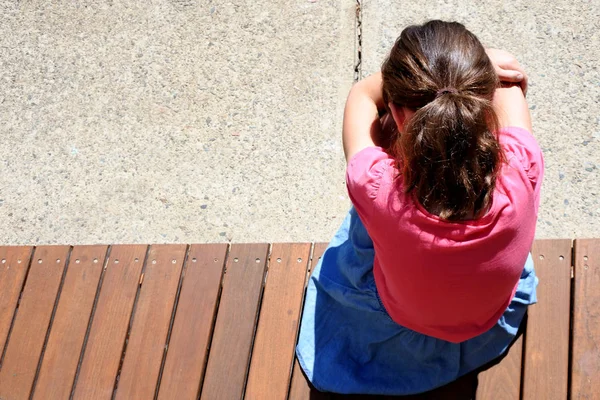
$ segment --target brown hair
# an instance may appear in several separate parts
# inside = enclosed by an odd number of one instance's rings
[[[491,204],[493,192],[503,156],[496,134],[499,123],[492,105],[493,96],[499,82],[493,66],[479,40],[460,23],[435,20],[421,25],[410,26],[403,30],[382,66],[383,86],[383,98],[387,107],[388,102],[415,110],[414,116],[404,124],[403,132],[396,137],[391,149],[403,178],[406,193],[414,193],[418,201],[429,211],[446,220],[465,220],[482,216]]]

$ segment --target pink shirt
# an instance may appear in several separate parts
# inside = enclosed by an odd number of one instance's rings
[[[490,329],[497,322],[512,300],[534,238],[544,166],[541,150],[533,136],[524,129],[513,127],[502,129],[499,136],[507,161],[497,181],[491,209],[484,217],[474,221],[447,222],[429,213],[411,197],[403,194],[402,183],[393,159],[379,147],[364,148],[351,159],[347,168],[347,184],[350,197],[374,244],[375,251],[374,270],[375,281],[383,305],[394,321],[403,326],[421,333],[452,342],[461,342],[474,337]]]

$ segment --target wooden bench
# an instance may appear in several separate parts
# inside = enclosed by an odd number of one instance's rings
[[[226,399],[323,399],[340,397],[311,391],[293,356],[307,277],[327,245],[306,243],[278,244],[143,245],[0,247],[0,399],[112,399]],[[542,240],[535,243],[533,253],[539,278],[538,304],[530,308],[526,331],[499,364],[480,374],[476,399],[591,399],[600,397],[600,240]]]

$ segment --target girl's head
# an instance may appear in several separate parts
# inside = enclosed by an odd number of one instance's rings
[[[502,152],[496,136],[498,121],[492,105],[493,94],[499,83],[493,66],[479,40],[461,24],[434,20],[421,25],[411,26],[403,30],[382,67],[383,85],[383,98],[401,131],[391,149],[398,162],[407,193],[414,193],[418,201],[428,210],[447,220],[460,220],[476,218],[484,214],[492,201],[492,195],[502,158]]]

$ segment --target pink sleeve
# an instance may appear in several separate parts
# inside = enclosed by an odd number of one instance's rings
[[[544,172],[544,162],[541,150],[534,136],[528,131],[522,128],[516,127],[508,127],[500,130],[500,137],[504,147],[510,151],[520,162],[528,177],[534,192],[536,211],[539,207],[540,199],[540,193]]]
[[[347,165],[346,178],[347,187],[350,198],[359,215],[363,220],[370,215],[374,201],[377,196],[383,173],[390,164],[391,157],[379,147],[368,147],[355,154]]]

